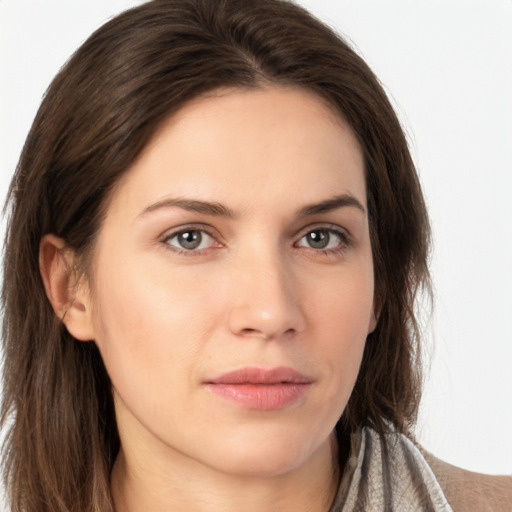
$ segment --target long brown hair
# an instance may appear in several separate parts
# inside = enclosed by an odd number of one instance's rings
[[[26,141],[7,199],[8,220],[2,294],[4,359],[2,420],[9,428],[4,447],[4,475],[12,511],[29,512],[113,511],[108,480],[119,446],[109,378],[94,342],[79,342],[70,335],[55,314],[47,298],[38,267],[39,243],[46,233],[58,235],[79,255],[87,255],[92,249],[104,214],[105,198],[165,119],[195,96],[220,87],[256,88],[264,84],[294,85],[310,91],[326,100],[349,124],[360,141],[365,159],[368,209],[376,285],[375,298],[379,316],[378,326],[368,338],[357,383],[338,427],[347,434],[367,424],[382,432],[391,427],[406,434],[415,420],[420,393],[419,339],[414,307],[417,291],[428,283],[429,225],[420,186],[401,126],[379,82],[362,59],[338,36],[301,8],[285,0],[155,0],[121,14],[96,31],[73,56],[50,85]]]

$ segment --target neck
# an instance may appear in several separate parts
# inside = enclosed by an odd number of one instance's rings
[[[242,476],[223,473],[194,461],[187,460],[183,455],[177,454],[164,462],[154,457],[149,462],[121,449],[113,470],[111,484],[116,512],[167,512],[171,511],[232,512],[243,510],[247,512],[261,512],[273,510],[279,510],[299,512],[327,512],[336,495],[339,479],[339,467],[337,442],[334,435],[302,465],[283,474],[272,476]]]

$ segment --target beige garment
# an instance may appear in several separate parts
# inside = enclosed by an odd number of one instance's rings
[[[364,428],[352,437],[351,454],[347,463],[336,498],[329,512],[453,512],[434,474],[418,448],[403,434],[390,434],[380,435],[370,428]]]

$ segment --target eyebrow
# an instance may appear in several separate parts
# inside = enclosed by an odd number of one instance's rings
[[[177,207],[189,211],[213,216],[217,216],[231,218],[235,218],[236,216],[235,212],[227,207],[219,203],[188,199],[178,198],[168,198],[153,204],[144,209],[139,216],[141,216],[159,209],[164,208]]]
[[[344,207],[353,207],[358,209],[363,213],[367,213],[361,202],[351,194],[342,194],[316,204],[308,205],[302,208],[298,212],[298,216],[303,217],[325,213]]]
[[[224,217],[233,219],[238,216],[233,210],[220,203],[189,199],[179,198],[168,198],[157,202],[145,208],[138,217],[140,217],[159,209],[177,207],[184,210],[218,217]],[[305,217],[317,214],[327,213],[334,210],[345,207],[353,207],[358,209],[365,214],[366,210],[360,201],[350,194],[342,194],[318,203],[307,205],[299,209],[297,213],[297,217]]]

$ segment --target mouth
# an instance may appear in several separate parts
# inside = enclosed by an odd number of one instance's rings
[[[279,367],[267,370],[253,367],[246,367],[203,382],[207,389],[220,397],[245,408],[266,411],[281,410],[303,400],[314,382],[311,378],[289,367]]]

